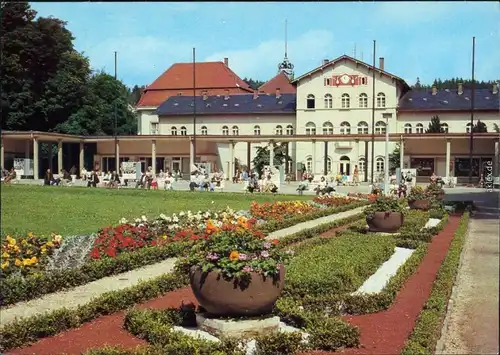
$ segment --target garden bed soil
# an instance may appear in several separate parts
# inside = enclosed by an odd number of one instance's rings
[[[343,318],[351,324],[360,328],[361,335],[361,347],[345,349],[341,353],[350,355],[367,354],[395,354],[400,353],[413,328],[423,306],[429,296],[438,271],[445,257],[451,241],[459,223],[460,216],[450,216],[449,223],[431,242],[427,253],[417,271],[406,282],[396,298],[393,305],[387,310],[379,313],[357,316],[348,316]],[[79,355],[92,348],[99,348],[107,345],[111,346],[120,345],[125,348],[132,349],[146,342],[135,337],[123,329],[124,313],[120,312],[110,315],[101,317],[76,329],[61,333],[55,336],[42,339],[30,346],[11,350],[5,354],[18,355],[36,354],[41,355],[49,355],[63,353],[69,355]],[[177,307],[187,303],[197,303],[190,287],[186,287],[139,305],[138,308],[146,308],[163,309],[171,307]],[[329,237],[334,236],[336,231],[347,226],[342,226],[323,233],[322,237]],[[307,354],[323,355],[336,353],[315,351]]]

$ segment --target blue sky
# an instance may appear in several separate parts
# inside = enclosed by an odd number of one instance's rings
[[[377,40],[377,64],[379,55],[385,57],[385,70],[403,78],[411,85],[419,76],[422,83],[431,83],[435,77],[447,78],[458,77],[471,78],[472,36],[476,36],[476,76],[477,80],[500,79],[500,2],[427,2],[348,2],[342,3],[312,2],[308,3],[294,2],[238,3],[234,2],[106,3],[92,2],[68,3],[32,3],[32,7],[42,16],[53,16],[68,22],[67,26],[76,38],[75,47],[89,56],[93,68],[113,72],[114,50],[118,51],[118,77],[128,86],[149,84],[173,63],[191,61],[192,48],[196,47],[197,61],[216,61],[228,57],[230,66],[238,75],[266,81],[277,73],[277,64],[283,60],[285,19],[288,19],[288,55],[295,68],[296,75],[300,75],[320,65],[324,58],[332,59],[344,54],[353,55],[356,46],[356,58],[372,63],[372,40]]]

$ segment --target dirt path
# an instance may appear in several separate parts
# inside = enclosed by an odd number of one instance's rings
[[[499,302],[499,239],[500,225],[498,205],[498,193],[491,192],[484,194],[481,200],[474,198],[479,208],[478,213],[470,220],[469,233],[462,256],[461,264],[443,329],[443,335],[437,346],[436,354],[498,354],[499,338],[499,316],[498,312]]]

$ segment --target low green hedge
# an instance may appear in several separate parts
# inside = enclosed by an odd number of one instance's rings
[[[436,345],[441,335],[442,326],[447,310],[449,300],[458,270],[460,259],[468,228],[469,217],[469,213],[466,212],[462,217],[444,261],[440,268],[432,289],[431,294],[419,316],[412,333],[406,343],[402,353],[403,355],[418,354],[434,354]]]
[[[2,287],[0,291],[0,306],[6,306],[19,302],[34,299],[46,294],[56,292],[78,286],[109,276],[114,275],[163,261],[168,258],[181,255],[187,244],[180,242],[176,242],[160,247],[151,247],[139,249],[133,252],[120,254],[115,258],[105,258],[88,262],[80,268],[70,269],[40,273],[26,277],[10,277],[2,280]],[[311,220],[363,206],[367,202],[360,202],[322,210],[318,212],[292,218],[279,222],[268,222],[259,227],[264,233],[268,233],[295,225],[302,222]]]
[[[102,315],[125,309],[136,303],[141,303],[187,284],[187,277],[172,274],[169,274],[144,282],[127,289],[106,293],[94,299],[89,303],[74,310],[62,309],[34,316],[28,317],[6,325],[0,328],[0,352],[27,345],[41,338],[52,336],[62,331],[80,326],[82,323],[90,321]],[[351,222],[361,217],[357,214],[293,234],[280,239],[281,245],[286,246],[310,238],[328,230]],[[114,259],[104,259],[101,261],[111,263],[121,257]],[[122,254],[135,258],[139,254],[135,253]],[[166,250],[163,248],[156,248],[156,250]],[[151,254],[146,253],[145,257]]]

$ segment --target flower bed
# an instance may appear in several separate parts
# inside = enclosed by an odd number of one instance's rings
[[[253,201],[250,207],[250,213],[252,217],[266,221],[271,220],[279,221],[298,215],[303,215],[318,211],[319,208],[307,202],[301,201],[278,201],[276,202],[259,204]]]
[[[351,197],[368,200],[368,201],[373,202],[379,197],[377,194],[372,193],[368,194],[364,193],[357,193],[351,192],[347,194],[349,195],[347,196]]]
[[[336,207],[357,202],[357,200],[349,197],[324,195],[325,196],[318,196],[313,198],[313,202],[323,206],[332,207]]]

